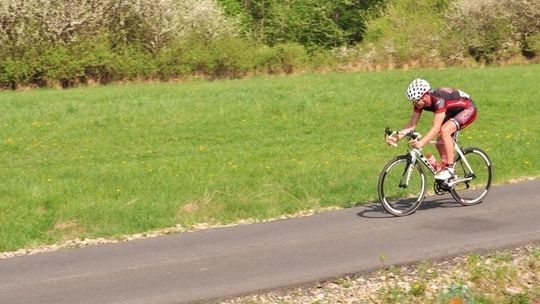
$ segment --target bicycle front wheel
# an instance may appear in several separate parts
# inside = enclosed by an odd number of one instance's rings
[[[417,209],[424,199],[426,192],[426,179],[423,169],[419,163],[412,164],[408,157],[404,156],[400,156],[390,161],[384,168],[379,177],[378,188],[379,200],[385,210],[390,213],[396,216],[403,216],[411,214]]]
[[[472,147],[463,149],[464,156],[464,160],[458,155],[454,165],[455,173],[459,179],[464,178],[471,178],[471,180],[456,184],[449,190],[454,199],[461,204],[466,206],[478,204],[485,198],[488,193],[493,177],[493,167],[491,161],[485,152],[477,148]]]

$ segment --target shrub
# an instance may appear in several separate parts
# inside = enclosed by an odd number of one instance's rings
[[[21,82],[28,82],[28,81],[34,73],[35,67],[31,66],[24,58],[8,57],[3,59],[0,63],[0,88],[16,89]]]
[[[41,53],[39,57],[41,74],[40,79],[44,84],[48,84],[57,82],[64,88],[72,86],[84,75],[84,68],[81,64],[77,55],[72,53],[71,49],[65,46],[59,45],[55,47],[47,49]]]
[[[525,38],[526,52],[534,57],[538,57],[540,54],[540,33],[536,33]]]
[[[193,73],[193,68],[187,59],[185,55],[186,51],[190,49],[182,45],[170,45],[170,46],[163,48],[159,54],[156,62],[157,66],[158,74],[159,78],[163,79],[176,78],[187,76]]]
[[[336,54],[340,51],[331,50],[319,49],[310,53],[309,57],[310,67],[315,70],[332,69],[340,64],[345,65],[351,61],[349,56],[341,57]],[[343,47],[343,49],[347,49],[356,50],[353,48],[349,48]]]
[[[271,74],[283,74],[281,73],[290,74],[306,66],[309,61],[309,57],[307,52],[302,45],[294,43],[288,43],[286,44],[279,44],[273,47],[261,46],[256,50],[254,61],[255,61],[254,65],[256,70]]]
[[[5,87],[15,87],[20,84],[36,84],[41,85],[59,83],[64,87],[86,82],[92,79],[105,83],[114,80],[157,77],[157,67],[168,61],[163,59],[168,54],[172,56],[169,45],[175,41],[188,39],[187,37],[198,36],[204,45],[224,36],[230,37],[235,34],[234,22],[228,19],[214,0],[151,0],[129,1],[94,0],[29,0],[25,1],[9,0],[0,0],[0,84]],[[246,69],[242,65],[223,57],[215,64],[219,66],[220,72],[210,71],[209,74],[219,74],[228,69],[235,69],[235,73]],[[183,74],[190,69],[182,69]],[[159,54],[163,48],[164,55]]]
[[[158,56],[158,72],[161,78],[172,78],[188,76],[192,74],[206,77],[211,79],[218,78],[236,78],[245,76],[255,71],[257,63],[257,51],[258,46],[243,39],[232,36],[228,36],[218,37],[209,41],[196,35],[183,40],[177,41],[168,48],[164,49]]]
[[[113,67],[116,61],[118,60],[116,55],[113,51],[112,44],[107,34],[103,34],[92,37],[89,37],[72,46],[73,53],[80,57],[79,61],[84,70],[84,75],[80,78],[80,82],[85,84],[91,81],[104,84],[113,80],[115,71]]]
[[[291,73],[300,68],[304,65],[308,58],[307,52],[302,45],[294,43],[287,43],[285,44],[279,44],[275,46],[276,52],[276,57],[280,67],[281,71],[287,73]]]
[[[210,50],[211,50],[213,57],[213,68],[212,77],[241,77],[253,70],[254,64],[253,52],[251,51],[255,48],[244,40],[233,37],[222,37],[224,38],[217,39],[212,42]]]
[[[185,40],[179,41],[176,43],[174,48],[169,51],[166,57],[164,55],[163,59],[173,64],[170,69],[171,71],[179,76],[192,74],[193,75],[207,76],[211,75],[214,68],[213,65],[213,55],[209,43],[204,40],[201,40],[199,36],[193,36]]]
[[[272,46],[282,43],[298,43],[311,51],[320,48],[327,49],[344,45],[351,45],[360,41],[364,35],[366,17],[388,0],[366,0],[362,1],[340,0],[299,0],[293,1],[271,0],[253,0],[249,1],[237,0],[217,0],[225,9],[227,13],[238,17],[241,29],[264,43]]]
[[[534,44],[535,39],[538,39],[538,35],[540,34],[540,1],[522,0],[505,0],[505,8],[511,11],[512,14],[511,23],[513,27],[515,37],[518,39],[522,52],[525,57],[530,58],[540,55],[539,49],[529,44]]]
[[[154,78],[157,73],[157,68],[155,55],[137,47],[133,46],[123,48],[118,54],[118,63],[116,66],[119,71],[123,71],[123,73],[119,73],[121,79],[126,79],[130,80],[137,79],[149,79]]]
[[[459,52],[459,43],[450,35],[444,22],[442,16],[448,6],[448,0],[397,0],[389,4],[383,16],[369,21],[363,44],[360,49],[360,55],[359,60],[367,63],[364,64],[386,64],[392,67],[402,67],[414,61],[419,65],[438,65],[443,58],[454,58],[454,52]]]
[[[455,2],[447,15],[447,20],[449,20],[452,28],[460,35],[465,43],[468,53],[477,61],[488,63],[494,62],[504,56],[511,56],[515,55],[515,50],[511,48],[512,42],[512,30],[510,20],[512,15],[500,6],[495,1],[487,0],[474,2],[467,0],[460,0]]]
[[[273,74],[280,73],[281,69],[279,60],[277,56],[277,49],[264,45],[256,49],[255,60],[255,66],[257,71],[259,72]]]
[[[536,1],[508,0],[485,0],[481,1],[457,0],[453,4],[446,17],[451,27],[461,38],[465,42],[468,53],[478,61],[490,63],[496,61],[507,60],[513,57],[521,55],[531,58],[537,55],[529,46],[531,37],[540,32],[540,2]]]
[[[536,34],[540,32],[540,1],[504,0],[452,0],[398,0],[388,4],[382,17],[369,20],[364,41],[360,47],[359,61],[365,66],[378,66],[403,67],[412,64],[423,66],[469,64],[472,60],[483,63],[505,62],[523,54],[528,59],[537,57]]]

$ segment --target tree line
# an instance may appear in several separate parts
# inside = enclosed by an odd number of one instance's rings
[[[526,0],[129,0],[0,0],[0,87],[15,89],[21,86],[53,86],[70,87],[94,82],[105,83],[116,81],[155,79],[165,80],[198,77],[210,78],[243,77],[248,75],[289,73],[306,70],[357,69],[378,69],[411,66],[439,66],[489,64],[538,61],[540,50],[540,2]]]

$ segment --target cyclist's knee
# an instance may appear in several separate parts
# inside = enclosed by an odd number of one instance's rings
[[[448,121],[444,124],[441,127],[441,128],[440,132],[442,137],[446,136],[450,136],[455,132],[459,129],[458,128],[454,122],[450,120],[451,121]]]

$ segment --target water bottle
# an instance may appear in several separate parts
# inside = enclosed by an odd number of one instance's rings
[[[435,157],[432,153],[428,152],[427,154],[426,152],[426,158],[427,160],[433,168],[437,171],[438,171],[442,168],[441,167],[439,163]]]

